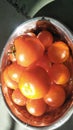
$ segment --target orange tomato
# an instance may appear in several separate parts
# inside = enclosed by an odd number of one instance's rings
[[[34,67],[36,68],[33,68],[24,72],[23,73],[20,78],[19,85],[20,90],[24,96],[28,97],[26,98],[35,99],[39,99],[43,97],[44,97],[47,92],[49,88],[49,78],[47,73],[43,68],[39,67]]]
[[[9,77],[8,72],[8,68],[7,66],[3,72],[2,77],[7,87],[11,88],[12,89],[16,89],[18,86],[18,84]]]
[[[45,69],[48,74],[51,67],[51,63],[48,58],[48,55],[47,54],[43,55],[36,63],[36,66],[39,66]]]
[[[16,57],[17,63],[25,67],[27,67],[36,61],[43,55],[44,49],[44,48],[40,41],[37,37],[23,35],[24,36],[20,36],[15,39],[14,42],[15,47],[16,51]]]
[[[43,115],[46,111],[47,105],[44,101],[43,99],[35,99],[33,100],[27,100],[26,105],[27,111],[34,116],[39,116]]]
[[[55,84],[60,84],[61,85],[65,84],[69,81],[70,77],[70,73],[67,67],[63,64],[54,64],[51,68],[49,74],[51,76],[49,76],[51,79],[51,81],[57,83]]]
[[[8,66],[8,74],[10,78],[18,83],[19,81],[19,79],[22,73],[25,68],[21,66],[18,64],[16,63],[18,62],[13,62],[12,64]]]
[[[63,104],[65,101],[66,97],[65,92],[63,88],[61,86],[57,85],[53,84],[55,85],[51,85],[49,90],[45,97],[44,98],[45,102],[50,106],[55,107],[60,107],[62,104],[63,106]]]
[[[41,41],[45,48],[48,48],[53,42],[53,38],[52,34],[48,31],[41,31],[37,36],[37,38]]]
[[[20,88],[18,88],[14,90],[12,94],[12,99],[14,103],[20,106],[24,106],[26,104],[27,98],[24,96],[22,94],[19,89]]]
[[[48,56],[51,62],[56,63],[61,63],[66,61],[69,57],[69,47],[66,45],[67,44],[61,41],[58,41],[54,43],[48,48]]]

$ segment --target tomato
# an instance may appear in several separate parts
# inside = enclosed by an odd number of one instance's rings
[[[22,74],[19,81],[19,86],[20,90],[24,96],[28,97],[26,98],[35,99],[39,99],[43,97],[44,97],[47,92],[49,88],[49,78],[47,73],[43,68],[39,67],[35,67],[33,68],[28,70],[22,73]]]
[[[22,73],[25,68],[21,66],[18,64],[16,63],[18,62],[13,62],[12,64],[8,66],[8,74],[10,78],[18,83],[19,81],[19,79]]]
[[[12,89],[16,89],[18,86],[18,84],[9,77],[8,72],[8,68],[7,66],[3,72],[2,77],[4,81],[7,86],[8,87]]]
[[[53,42],[53,38],[52,34],[48,31],[41,31],[37,36],[37,38],[41,41],[45,48],[48,48]]]
[[[12,94],[12,99],[14,103],[20,106],[24,106],[26,104],[27,98],[23,96],[19,89],[20,88],[18,88],[14,90]]]
[[[43,55],[36,63],[36,66],[39,66],[45,69],[47,73],[48,71],[48,74],[51,67],[51,63],[48,58],[47,54]]]
[[[46,111],[47,105],[44,101],[43,99],[35,99],[33,100],[27,100],[26,107],[28,112],[34,116],[39,116],[43,115]]]
[[[61,41],[58,41],[54,43],[48,48],[48,56],[51,62],[56,63],[61,63],[66,61],[69,57],[69,47],[68,47],[66,43],[65,45],[65,43]]]
[[[61,107],[59,106],[63,105],[63,103],[64,103],[66,98],[64,89],[60,86],[58,85],[54,85],[56,84],[52,85],[51,85],[49,90],[47,94],[44,98],[45,102],[50,106],[55,107]]]
[[[70,77],[70,73],[67,67],[63,64],[54,64],[51,68],[49,74],[52,82],[56,82],[54,83],[62,85],[65,84],[69,81]]]
[[[40,41],[37,37],[30,36],[26,36],[22,35],[24,36],[20,36],[15,39],[14,42],[15,47],[16,51],[16,57],[17,63],[25,67],[27,67],[36,61],[43,55],[44,49],[44,48]]]

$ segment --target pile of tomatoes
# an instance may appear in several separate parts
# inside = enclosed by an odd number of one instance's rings
[[[7,52],[8,56],[8,61],[11,61],[9,65],[8,63],[2,74],[2,77],[7,87],[8,87],[13,90],[12,95],[12,100],[13,102],[21,107],[21,106],[25,106],[28,112],[34,116],[40,116],[47,112],[47,105],[48,107],[50,106],[54,108],[57,108],[63,105],[66,100],[67,96],[67,94],[65,90],[65,86],[66,88],[68,87],[67,85],[69,82],[71,77],[71,73],[69,68],[66,64],[66,62],[70,63],[71,54],[70,56],[70,51],[68,46],[65,42],[60,40],[56,41],[55,41],[52,33],[46,30],[41,30],[37,35],[31,32],[23,34],[24,35],[18,36],[16,37]]]

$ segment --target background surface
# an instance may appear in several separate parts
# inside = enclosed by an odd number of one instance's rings
[[[6,0],[0,0],[0,55],[6,42],[8,38],[16,27],[20,24],[26,20],[25,13],[24,9],[23,11],[21,10],[17,10],[15,6],[11,6],[13,5],[11,4]],[[55,18],[63,23],[73,32],[73,0],[68,0],[70,1],[64,0],[55,0],[55,1],[49,4],[44,7],[39,11],[38,12],[34,17],[41,16],[47,16]],[[16,123],[10,116],[8,113],[8,112],[3,101],[3,99],[0,93],[0,129],[3,130],[24,130],[24,128]],[[72,130],[73,128],[73,115],[64,125],[57,129],[55,130]]]

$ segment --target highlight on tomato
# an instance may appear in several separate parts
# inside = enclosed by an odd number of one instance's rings
[[[18,62],[13,62],[12,64],[8,66],[8,75],[10,78],[18,83],[21,75],[22,73],[25,69],[24,67],[19,65],[19,64],[16,63]]]
[[[47,107],[47,105],[43,99],[32,99],[34,100],[28,99],[30,100],[27,100],[26,104],[26,108],[29,113],[34,116],[39,116],[43,115],[46,111]]]
[[[47,92],[49,88],[49,77],[47,73],[43,68],[39,67],[35,67],[33,68],[28,70],[22,73],[22,74],[19,81],[19,88],[23,95],[28,98],[31,99],[39,99],[43,97],[44,97]]]
[[[14,40],[14,43],[16,51],[16,57],[17,63],[25,67],[27,67],[35,62],[42,56],[43,56],[44,51],[44,47],[40,41],[35,35],[35,37],[27,35],[23,35],[18,37]]]
[[[37,38],[41,41],[45,48],[48,48],[53,42],[53,34],[52,36],[51,32],[44,30],[40,32],[37,36]]]
[[[57,41],[53,43],[48,49],[48,56],[51,62],[54,63],[62,63],[66,61],[69,57],[70,53],[69,52],[69,48],[67,44],[62,41]]]
[[[50,70],[49,75],[50,78],[53,83],[54,81],[54,83],[62,85],[67,83],[70,79],[70,73],[68,68],[66,68],[68,67],[63,64],[53,64],[53,65]]]
[[[2,79],[6,85],[8,87],[12,89],[14,89],[18,88],[18,83],[15,81],[10,78],[12,77],[9,77],[8,72],[8,68],[7,66],[3,72],[2,77]]]
[[[54,84],[52,85],[51,85],[49,90],[45,97],[44,98],[45,101],[49,106],[54,107],[56,108],[61,106],[61,104],[62,106],[65,101],[66,97],[66,95],[64,89],[59,85]]]
[[[12,99],[14,103],[20,106],[25,106],[27,99],[20,91],[18,87],[17,89],[14,90],[12,94]]]

